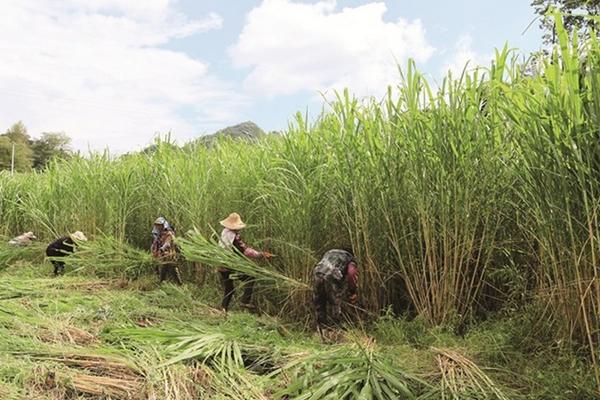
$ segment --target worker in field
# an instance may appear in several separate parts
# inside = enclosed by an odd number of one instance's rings
[[[154,222],[152,231],[153,241],[151,248],[152,256],[161,262],[159,269],[160,282],[163,282],[169,275],[177,284],[181,285],[182,281],[178,263],[179,253],[179,249],[175,242],[175,231],[165,218],[159,217]]]
[[[327,316],[328,307],[331,307],[332,321],[333,325],[339,324],[341,316],[341,306],[343,301],[347,300],[354,305],[357,303],[358,295],[358,269],[352,252],[348,250],[333,249],[326,252],[314,269],[313,274],[314,279],[313,296],[313,304],[315,309],[318,332],[322,335],[324,329],[330,326]]]
[[[8,243],[13,246],[24,247],[29,245],[34,241],[37,239],[33,232],[30,231],[16,237],[10,240]]]
[[[242,220],[238,213],[232,213],[225,219],[219,222],[223,229],[221,234],[219,243],[221,247],[232,250],[243,256],[255,259],[270,259],[273,255],[266,251],[258,251],[245,244],[241,238],[240,231],[247,226]],[[219,270],[223,287],[223,297],[221,306],[225,313],[228,309],[235,290],[234,284],[231,275],[234,272],[225,267],[220,267]],[[241,299],[241,306],[249,310],[253,309],[251,302],[254,282],[252,277],[240,273],[239,277],[245,284],[244,290]]]
[[[87,241],[87,237],[80,231],[77,231],[69,235],[61,237],[49,244],[46,250],[46,255],[51,258],[51,262],[54,267],[54,274],[55,276],[63,272],[66,264],[61,259],[74,253],[75,249],[79,243]]]

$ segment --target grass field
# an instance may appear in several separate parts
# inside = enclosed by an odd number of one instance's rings
[[[211,271],[201,278],[206,284],[193,283],[188,270],[188,283],[181,287],[166,283],[160,285],[153,275],[133,281],[70,272],[54,279],[49,263],[30,262],[22,258],[0,272],[0,399],[68,399],[85,398],[108,399],[311,399],[342,398],[347,391],[351,398],[492,399],[588,399],[594,396],[593,372],[575,356],[564,353],[557,359],[555,350],[539,347],[534,357],[526,353],[525,335],[518,337],[518,321],[503,319],[486,322],[462,337],[442,328],[432,329],[423,321],[384,316],[378,320],[356,325],[323,342],[310,326],[262,314],[255,315],[234,310],[226,316],[214,307],[218,302],[216,278]]]
[[[584,40],[568,36],[557,17],[557,46],[548,54],[524,61],[507,48],[498,51],[491,65],[431,84],[412,62],[401,70],[398,86],[381,99],[357,99],[346,90],[314,121],[300,114],[282,135],[268,135],[254,143],[222,140],[211,146],[177,146],[159,141],[154,151],[114,157],[104,153],[52,162],[44,172],[12,175],[0,171],[0,234],[10,237],[32,229],[45,243],[67,232],[82,230],[92,239],[71,261],[69,276],[51,279],[40,247],[16,251],[0,246],[0,370],[2,399],[88,395],[123,398],[133,394],[142,398],[323,398],[560,399],[598,399],[600,391],[600,215],[600,42],[594,34]],[[359,290],[364,311],[352,314],[356,327],[334,339],[341,344],[322,344],[312,333],[310,285],[312,267],[327,249],[352,246],[360,269]],[[162,214],[175,226],[186,259],[205,264],[204,272],[187,271],[185,287],[157,286],[149,253],[151,223]],[[218,283],[211,266],[230,264],[261,279],[256,297],[262,316],[233,312],[227,320],[211,307],[218,303]],[[219,221],[235,210],[250,224],[243,234],[249,243],[278,255],[268,264],[246,262],[218,250],[212,240]]]

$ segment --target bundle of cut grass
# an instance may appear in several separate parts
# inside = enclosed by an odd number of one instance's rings
[[[191,327],[186,331],[179,331],[147,328],[142,329],[136,328],[125,328],[112,331],[112,334],[119,336],[121,340],[125,338],[166,346],[164,352],[169,357],[162,365],[167,366],[186,361],[193,360],[222,369],[233,370],[242,368],[261,369],[264,364],[272,364],[273,351],[266,347],[239,341],[233,335],[222,332],[215,332],[210,329],[195,327]]]
[[[100,375],[115,377],[139,377],[143,375],[139,369],[128,360],[122,358],[97,354],[60,353],[54,352],[32,351],[30,352],[17,352],[11,353],[15,356],[28,357],[31,359],[42,361],[49,361],[84,370]]]
[[[21,285],[15,285],[14,282],[0,282],[0,300],[5,300],[19,298],[34,295],[36,294],[32,288]]]
[[[441,398],[454,400],[465,399],[473,399],[508,400],[509,398],[500,389],[473,361],[461,354],[455,351],[447,349],[440,349],[434,348],[433,350],[437,353],[436,358],[437,364],[440,371],[440,385],[439,389]]]
[[[201,399],[206,398],[205,394],[208,388],[211,384],[208,368],[198,364],[186,365],[182,364],[162,366],[165,360],[162,348],[145,345],[141,347],[133,347],[136,355],[136,362],[146,373],[149,384],[147,392],[147,399],[165,399],[182,400]]]
[[[211,384],[211,391],[220,396],[219,398],[235,400],[266,400],[272,398],[264,393],[257,383],[261,377],[249,373],[241,368],[236,370],[216,368],[212,370],[208,370],[208,374]]]
[[[380,353],[376,351],[373,343],[362,346],[342,347],[333,350],[296,358],[275,373],[282,373],[291,383],[284,389],[277,393],[277,398],[284,399],[309,400],[332,399],[375,399],[380,400],[413,399],[431,391],[431,387],[424,381],[400,369],[394,365]]]
[[[101,277],[113,277],[118,276],[132,279],[136,279],[143,275],[153,273],[160,264],[160,261],[154,259],[148,251],[144,251],[133,247],[110,236],[104,236],[88,242],[80,243],[75,253],[66,257],[62,258],[66,265],[70,266],[76,270],[82,270],[94,275]]]
[[[68,367],[66,371],[66,385],[77,392],[88,395],[99,396],[116,399],[131,399],[142,398],[145,385],[145,378],[142,372],[128,361],[120,358],[93,354],[55,353],[33,352],[12,353],[16,356],[24,356],[34,360],[61,364]]]
[[[132,399],[140,399],[144,398],[143,393],[144,381],[140,379],[117,378],[79,373],[76,373],[71,376],[71,383],[74,390],[82,394],[97,396],[104,398],[129,400]]]
[[[186,237],[178,241],[184,256],[188,261],[194,261],[214,267],[226,267],[234,271],[250,276],[271,286],[278,287],[282,286],[294,290],[304,290],[308,289],[308,285],[274,270],[260,265],[253,261],[241,255],[223,248],[216,243],[206,238],[197,230],[192,230]]]

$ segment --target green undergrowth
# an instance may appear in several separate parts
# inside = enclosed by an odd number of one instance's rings
[[[325,399],[329,398],[422,399],[585,399],[594,398],[594,377],[584,359],[559,348],[534,348],[520,326],[523,321],[504,316],[471,327],[461,336],[448,327],[431,328],[424,321],[385,314],[366,330],[350,329],[325,342],[308,326],[263,314],[252,314],[234,310],[226,316],[216,308],[218,293],[210,275],[207,285],[187,284],[180,287],[167,283],[160,285],[155,277],[149,276],[137,281],[81,276],[72,272],[54,279],[49,264],[19,260],[3,269],[0,275],[0,399],[75,399],[79,398],[116,399]]]

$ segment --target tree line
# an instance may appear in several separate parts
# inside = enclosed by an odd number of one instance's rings
[[[11,126],[5,133],[0,135],[0,170],[11,170],[14,156],[14,170],[17,172],[25,172],[33,170],[43,170],[50,161],[55,158],[63,159],[68,158],[73,154],[70,145],[72,139],[63,132],[44,132],[38,139],[34,139],[29,135],[23,122],[19,121]]]

